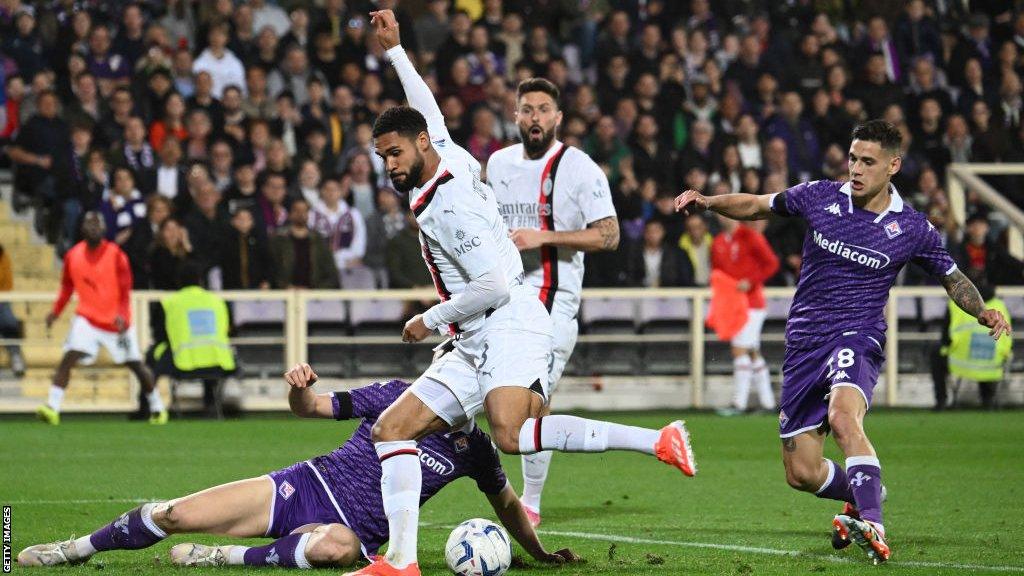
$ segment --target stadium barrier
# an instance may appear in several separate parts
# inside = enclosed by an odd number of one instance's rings
[[[956,223],[962,229],[966,220],[966,193],[968,189],[978,195],[980,200],[994,210],[993,214],[1007,220],[1007,237],[1008,251],[1016,258],[1024,260],[1024,212],[980,176],[1005,176],[1024,175],[1024,163],[952,163],[947,168],[947,192],[949,197],[951,212]]]
[[[246,410],[287,410],[286,395],[279,376],[285,367],[308,361],[324,376],[325,387],[346,388],[384,377],[414,378],[430,361],[432,347],[442,340],[438,335],[414,346],[400,341],[401,326],[411,314],[406,302],[436,302],[436,294],[427,290],[340,291],[284,290],[276,291],[219,291],[230,304],[235,332],[231,340],[242,360]],[[560,391],[578,391],[579,399],[570,406],[591,408],[718,407],[727,402],[731,367],[727,344],[708,332],[701,320],[706,317],[710,291],[704,288],[673,289],[588,289],[583,292],[581,332],[573,361]],[[898,287],[893,290],[885,313],[889,326],[885,351],[887,361],[875,401],[890,406],[923,405],[931,384],[922,391],[928,368],[922,359],[928,347],[939,341],[947,300],[940,287]],[[45,394],[45,380],[56,365],[65,328],[55,328],[52,335],[29,331],[24,340],[0,340],[0,345],[18,343],[27,349],[40,349],[47,362],[35,364],[36,383],[30,386],[15,379],[0,379],[0,413],[29,411]],[[768,288],[768,313],[763,346],[777,385],[784,344],[783,328],[793,294],[792,288]],[[144,351],[151,343],[150,310],[166,292],[142,291],[132,293],[134,328]],[[55,295],[36,292],[0,292],[0,301],[11,301],[17,315],[44,316]],[[1003,404],[1024,404],[1024,353],[1018,355],[1001,395]],[[1024,287],[1004,287],[999,290],[1017,323],[1024,319]],[[131,390],[106,403],[97,392],[96,410],[123,410],[134,402],[134,381]],[[102,391],[105,378],[99,377],[92,387]],[[69,409],[90,411],[88,401]],[[615,395],[616,386],[633,392]]]

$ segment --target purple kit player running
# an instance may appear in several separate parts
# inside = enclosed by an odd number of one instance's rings
[[[388,539],[388,520],[384,513],[380,485],[381,467],[369,434],[378,416],[410,386],[397,380],[343,392],[316,395],[310,387],[318,378],[308,365],[298,365],[284,376],[291,386],[289,401],[293,413],[305,418],[364,419],[346,443],[332,452],[259,477],[224,484],[166,502],[146,504],[128,512],[91,534],[77,539],[31,546],[17,556],[22,566],[48,566],[85,563],[95,552],[148,548],[173,533],[205,533],[245,538],[268,537],[276,540],[264,546],[208,546],[192,543],[175,545],[170,551],[172,564],[184,566],[244,565],[301,568],[350,566],[362,557],[370,559]],[[551,554],[543,548],[514,490],[507,481],[491,439],[471,422],[466,428],[446,434],[433,434],[420,440],[417,452],[423,475],[421,505],[454,480],[466,476],[473,478],[492,504],[499,519],[526,552],[539,561],[557,563],[578,561],[578,557],[567,548]]]
[[[953,301],[990,330],[994,338],[1010,331],[1006,320],[997,310],[987,309],[975,286],[959,271],[925,216],[906,205],[890,181],[901,167],[901,135],[893,125],[876,119],[855,127],[849,152],[849,182],[820,181],[805,183],[771,196],[740,194],[706,197],[689,190],[676,198],[676,209],[692,213],[707,210],[738,220],[766,219],[770,214],[803,218],[808,226],[803,252],[803,265],[787,326],[780,418],[780,430],[787,481],[793,488],[848,503],[833,522],[833,545],[840,549],[855,540],[876,564],[887,560],[891,552],[884,539],[881,507],[883,495],[879,460],[862,426],[882,362],[886,329],[883,311],[891,288],[904,265],[913,261],[939,278]],[[847,459],[845,467],[822,457],[825,434],[830,430]]]

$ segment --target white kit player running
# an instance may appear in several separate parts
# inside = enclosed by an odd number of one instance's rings
[[[616,250],[619,242],[619,226],[606,175],[587,154],[555,139],[562,120],[559,89],[551,82],[542,78],[531,78],[520,83],[517,90],[516,118],[522,142],[499,150],[488,159],[487,176],[513,240],[520,251],[527,274],[526,281],[551,315],[554,343],[549,369],[549,397],[555,390],[575,346],[578,334],[578,316],[584,269],[584,252]],[[533,526],[540,525],[541,496],[553,453],[547,450],[522,457],[524,485],[522,501]],[[550,413],[549,402],[542,410],[543,416]]]
[[[416,548],[422,475],[416,441],[428,434],[463,427],[481,411],[486,413],[497,448],[508,454],[529,454],[551,449],[576,452],[602,452],[613,448],[649,453],[691,475],[695,472],[688,436],[682,422],[674,422],[659,431],[560,415],[539,417],[548,392],[547,360],[551,349],[551,320],[532,289],[524,284],[521,259],[500,215],[491,189],[479,180],[479,166],[464,149],[452,142],[436,100],[400,45],[398,25],[390,9],[370,13],[376,36],[396,69],[411,106],[398,106],[382,112],[373,129],[374,145],[398,191],[409,194],[410,205],[419,223],[423,254],[442,302],[406,322],[402,340],[419,343],[437,329],[452,338],[427,371],[381,415],[370,432],[382,468],[381,487],[390,543],[386,555],[350,575],[419,575]]]

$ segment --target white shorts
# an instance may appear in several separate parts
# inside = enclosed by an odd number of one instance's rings
[[[510,386],[529,388],[548,400],[548,373],[552,344],[550,318],[540,301],[524,292],[518,292],[511,301],[494,312],[480,329],[464,333],[454,342],[454,349],[435,360],[427,370],[410,388],[415,395],[451,426],[457,427],[474,418],[483,408],[483,402],[488,393],[495,388]],[[437,382],[451,392],[451,396],[438,393]]]
[[[555,310],[551,314],[553,329],[553,347],[549,369],[549,394],[555,392],[566,365],[572,354],[577,341],[579,328],[577,319]]]
[[[766,316],[766,309],[750,309],[748,312],[748,317],[747,321],[741,330],[731,341],[732,347],[751,349],[759,349],[760,345],[762,329]]]
[[[105,347],[112,359],[117,364],[142,360],[135,330],[130,328],[122,335],[116,332],[103,330],[96,327],[83,317],[76,315],[71,324],[69,332],[63,347],[63,352],[74,351],[84,353],[85,357],[80,360],[80,364],[89,365],[95,362],[98,355],[100,346]]]

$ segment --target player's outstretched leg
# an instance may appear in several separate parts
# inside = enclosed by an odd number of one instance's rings
[[[165,407],[156,385],[156,381],[152,373],[145,365],[138,361],[126,362],[126,365],[133,373],[139,381],[141,386],[146,394],[150,409],[150,424],[159,425],[167,424],[169,417],[168,412]]]
[[[553,454],[552,450],[546,450],[530,454],[521,455],[523,480],[523,493],[520,499],[531,525],[536,528],[541,522],[541,498]],[[549,405],[544,405],[540,417],[550,416]]]
[[[507,386],[492,389],[485,398],[485,408],[495,442],[500,450],[508,454],[531,454],[547,450],[567,452],[603,452],[609,450],[628,450],[654,455],[664,462],[676,467],[689,477],[696,473],[696,466],[687,429],[682,421],[672,422],[660,430],[649,429],[565,415],[554,415],[537,418],[523,416],[540,413],[540,398],[527,388]]]
[[[87,354],[74,350],[68,350],[64,354],[54,376],[49,392],[47,402],[37,408],[36,414],[39,419],[51,425],[60,425],[60,411],[65,392],[70,380],[71,369]]]
[[[179,544],[170,549],[171,564],[188,567],[203,567],[233,565],[264,567],[268,566],[298,568],[325,567],[342,567],[351,565],[360,558],[360,547],[358,538],[352,530],[340,524],[324,524],[304,527],[302,532],[297,532],[278,539],[266,546],[252,547],[235,545],[213,546],[190,543]]]
[[[846,470],[850,488],[859,519],[842,513],[833,520],[833,530],[840,539],[851,539],[860,546],[875,564],[887,561],[892,553],[885,542],[885,532],[882,515],[883,490],[880,463],[863,429],[863,419],[867,406],[860,390],[851,386],[837,386],[832,388],[828,417],[836,442],[847,457]]]
[[[203,567],[237,565],[256,567],[265,567],[269,566],[294,568],[339,567],[349,566],[360,558],[359,540],[351,529],[340,524],[314,525],[312,530],[294,533],[276,540],[265,546],[251,547],[236,545],[213,546],[191,543],[177,544],[170,551],[172,565],[187,567]]]
[[[238,537],[255,537],[265,535],[269,520],[269,511],[274,492],[274,483],[268,477],[258,477],[213,487],[191,495],[166,502],[145,504],[127,512],[89,535],[67,541],[36,545],[25,549],[18,556],[19,563],[24,566],[61,565],[82,563],[98,552],[113,550],[131,550],[149,547],[174,533],[203,533],[228,535]]]

